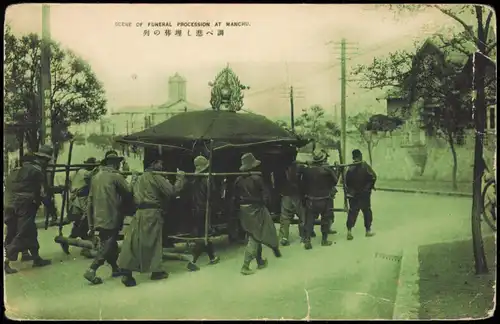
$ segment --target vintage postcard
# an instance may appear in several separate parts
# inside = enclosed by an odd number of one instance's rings
[[[25,320],[222,320],[481,319],[491,317],[496,307],[496,271],[497,37],[495,9],[486,5],[390,4],[22,4],[7,7],[4,29],[4,299],[7,318]]]

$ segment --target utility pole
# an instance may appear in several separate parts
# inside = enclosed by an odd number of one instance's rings
[[[294,115],[295,110],[294,99],[301,98],[305,98],[301,95],[297,95],[297,90],[296,88],[294,92],[294,87],[290,85],[289,89],[285,90],[282,94],[282,98],[286,98],[289,99],[290,105],[290,115],[291,127],[292,131],[295,131],[295,113]]]
[[[42,37],[41,60],[41,80],[40,103],[41,114],[40,112],[41,122],[39,132],[41,144],[50,143],[51,131],[51,100],[50,59],[51,54],[50,45],[51,40],[50,29],[50,6],[46,4],[42,4]]]
[[[331,44],[340,45],[340,49],[341,73],[340,81],[341,81],[341,129],[341,152],[344,159],[346,159],[346,126],[347,122],[346,109],[346,89],[347,81],[346,74],[347,66],[348,54],[356,54],[354,53],[347,53],[348,48],[347,47],[348,43],[345,38],[342,38],[340,42],[328,42],[327,45]],[[344,161],[340,161],[340,163],[344,163]],[[336,105],[335,107],[335,114],[336,112]]]
[[[293,86],[290,86],[290,107],[291,123],[291,127],[292,131],[295,131],[294,124],[294,108],[293,91]]]

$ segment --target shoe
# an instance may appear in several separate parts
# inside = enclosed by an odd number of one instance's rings
[[[196,264],[192,262],[188,262],[187,267],[188,270],[191,271],[197,271],[201,269],[196,265]]]
[[[243,266],[241,269],[240,273],[244,275],[250,275],[256,273],[248,267],[247,266]]]
[[[18,270],[10,267],[10,264],[8,262],[4,262],[4,272],[7,274],[13,274],[18,272]]]
[[[282,240],[281,238],[280,244],[283,246],[289,246],[290,244],[288,240],[284,238]]]
[[[42,267],[47,266],[51,264],[51,260],[41,259],[43,258],[38,258],[33,261],[33,267]]]
[[[116,278],[124,275],[124,270],[119,268],[115,269],[112,270],[112,275],[110,275],[114,278]]]
[[[367,231],[365,235],[367,237],[371,237],[375,236],[375,233],[370,231]]]
[[[304,247],[307,251],[308,250],[312,249],[312,245],[311,242],[306,242],[304,243]]]
[[[347,236],[347,240],[353,240],[353,235],[350,233],[348,233]]]
[[[316,234],[313,230],[311,233],[311,238],[317,237],[316,236]]]
[[[273,248],[273,252],[275,256],[275,257],[279,258],[282,257],[281,250],[280,252],[279,248],[275,248],[274,250]]]
[[[336,234],[338,233],[336,230],[330,229],[328,232],[328,234],[333,234],[331,235]]]
[[[268,264],[268,260],[267,259],[263,259],[259,261],[258,260],[258,265],[257,267],[258,269],[262,269],[266,268]]]
[[[326,240],[322,240],[321,243],[322,246],[330,246],[334,243],[332,241]]]
[[[131,276],[123,276],[121,280],[122,284],[123,284],[127,287],[131,287],[136,286],[136,279]]]
[[[209,264],[213,265],[218,263],[220,262],[220,258],[217,256],[214,257],[214,258],[209,261]]]
[[[22,254],[21,262],[33,261],[34,260],[33,256],[32,256],[28,253],[23,254],[25,253]]]
[[[168,278],[169,274],[167,272],[163,271],[161,272],[153,272],[151,275],[150,279],[153,280],[160,280]]]
[[[104,283],[103,282],[101,278],[96,276],[96,271],[92,270],[93,269],[88,269],[84,274],[84,278],[89,281],[92,285],[96,285]]]

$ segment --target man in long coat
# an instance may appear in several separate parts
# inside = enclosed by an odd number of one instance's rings
[[[7,177],[5,182],[4,205],[4,222],[7,228],[7,233],[5,241],[5,252],[4,269],[7,274],[17,273],[17,270],[10,267],[10,261],[16,261],[20,252],[29,251],[33,259],[33,267],[41,267],[51,264],[50,260],[42,259],[39,254],[39,249],[38,234],[35,219],[38,209],[41,203],[46,203],[48,199],[42,196],[42,188],[46,186],[46,178],[45,169],[48,163],[52,158],[53,150],[50,146],[44,145],[34,154],[34,158],[28,161],[23,162],[22,166],[14,169]]]
[[[311,233],[313,232],[315,220],[321,215],[321,227],[322,237],[321,246],[331,246],[332,242],[328,240],[328,236],[331,231],[331,226],[334,220],[333,207],[334,209],[333,196],[336,191],[335,187],[338,181],[338,177],[335,171],[329,167],[324,165],[327,158],[326,154],[322,151],[313,153],[313,162],[311,166],[304,169],[303,174],[303,180],[306,202],[306,212],[304,236],[304,248],[308,250],[312,248],[311,239]]]
[[[262,257],[262,244],[271,248],[276,257],[281,257],[281,253],[279,249],[279,242],[274,223],[266,206],[269,202],[269,193],[264,183],[261,175],[250,174],[237,177],[235,183],[235,202],[238,209],[238,216],[241,222],[242,227],[248,236],[248,241],[244,256],[244,260],[241,272],[244,276],[255,273],[248,267],[255,257],[259,269],[266,268],[268,261]],[[241,164],[240,171],[245,172],[254,170],[262,163],[251,153],[246,153],[241,158]]]
[[[189,183],[189,191],[192,198],[191,202],[192,210],[192,220],[191,224],[193,225],[192,234],[198,237],[205,237],[205,221],[207,205],[207,199],[209,187],[208,177],[194,176]],[[215,255],[213,244],[209,239],[206,245],[204,241],[196,241],[193,250],[193,263],[195,264],[201,255],[205,252],[208,256],[211,264],[217,264],[221,259]],[[209,162],[204,156],[199,156],[194,159],[195,173],[201,173],[205,171],[209,168]],[[211,182],[210,187],[211,192],[214,193],[215,189],[214,182]]]
[[[151,280],[160,280],[168,277],[168,273],[162,269],[162,258],[163,254],[162,235],[164,219],[163,215],[165,207],[165,202],[169,201],[181,191],[184,185],[184,176],[181,171],[177,178],[174,186],[163,176],[158,174],[154,174],[153,171],[163,171],[163,162],[160,160],[155,160],[147,170],[138,178],[133,187],[134,198],[136,205],[136,212],[131,223],[126,231],[118,263],[123,272],[122,283],[128,287],[135,286],[136,282],[132,275],[133,270],[141,273],[151,272]]]
[[[302,176],[303,167],[294,161],[285,171],[286,178],[286,182],[282,187],[281,213],[280,216],[280,227],[279,231],[280,237],[280,242],[282,246],[289,246],[289,230],[291,222],[295,215],[297,215],[299,220],[299,235],[302,239],[304,236],[305,210],[302,194],[300,186],[300,180]]]
[[[68,219],[73,222],[73,226],[69,238],[80,238],[84,240],[88,240],[88,226],[87,213],[88,199],[90,188],[90,180],[93,175],[97,173],[98,169],[96,166],[96,158],[91,157],[84,161],[84,164],[91,164],[91,165],[80,169],[76,172],[71,181],[68,215]],[[81,250],[81,255],[88,257],[90,257],[90,250],[85,248]],[[65,253],[69,255],[69,245],[62,243],[61,245]]]
[[[376,235],[371,230],[373,220],[373,216],[371,208],[371,193],[374,187],[377,178],[375,173],[369,164],[364,161],[363,162],[361,150],[356,149],[352,151],[352,157],[355,164],[349,167],[346,173],[345,181],[346,181],[347,194],[349,201],[349,208],[346,225],[347,227],[347,240],[353,240],[352,229],[355,225],[360,210],[362,211],[364,219],[364,224],[366,232],[364,236],[369,237]]]
[[[131,189],[124,176],[118,171],[123,158],[118,156],[117,151],[111,150],[106,153],[98,172],[91,178],[87,213],[90,237],[94,237],[94,231],[98,232],[99,250],[93,262],[90,267],[84,274],[84,278],[88,280],[91,284],[102,284],[102,279],[96,275],[96,270],[106,262],[112,266],[112,276],[117,277],[123,275],[117,264],[118,255],[119,254],[117,240],[119,232],[123,226],[124,216],[122,212],[124,204],[133,201],[133,197]]]

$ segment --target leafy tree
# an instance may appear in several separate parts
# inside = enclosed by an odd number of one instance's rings
[[[282,120],[278,120],[274,121],[277,125],[288,131],[292,132],[292,130],[290,124]]]
[[[487,106],[486,101],[488,85],[486,80],[487,76],[486,68],[488,64],[493,64],[496,68],[496,54],[497,42],[495,37],[489,37],[491,24],[495,25],[493,8],[482,5],[429,5],[390,5],[398,14],[405,11],[413,12],[425,8],[432,8],[438,10],[455,21],[463,27],[463,34],[466,40],[473,44],[475,55],[475,65],[470,77],[473,77],[472,92],[473,109],[475,132],[474,166],[473,173],[473,200],[471,218],[475,266],[476,274],[481,274],[488,273],[488,268],[485,255],[481,231],[481,215],[482,211],[481,182],[482,175],[484,171],[483,154],[483,141],[486,117],[486,110]],[[466,21],[465,16],[475,16],[475,25],[469,25]],[[496,82],[493,88],[496,89]]]
[[[99,119],[99,117],[106,113],[106,101],[103,87],[88,63],[69,50],[61,48],[59,44],[51,41],[50,46],[51,105],[50,112],[52,131],[51,136],[56,153],[61,146],[71,135],[66,131],[69,125],[82,123]],[[30,34],[18,37],[13,34],[8,25],[4,34],[5,46],[4,73],[4,118],[13,118],[18,111],[26,110],[29,121],[35,125],[26,131],[26,139],[29,150],[33,151],[37,150],[40,143],[39,132],[41,119],[41,93],[41,52],[42,42],[39,36],[35,34]]]
[[[429,40],[415,53],[407,51],[397,51],[384,58],[375,58],[371,65],[359,65],[354,69],[353,74],[362,75],[363,80],[360,85],[366,88],[383,88],[387,86],[398,86],[401,91],[402,97],[407,99],[409,104],[404,111],[400,112],[405,118],[409,118],[411,113],[409,108],[418,109],[421,127],[430,135],[443,137],[449,145],[453,161],[452,180],[453,188],[457,189],[457,178],[458,162],[456,150],[456,145],[463,145],[463,138],[466,129],[472,128],[472,113],[470,105],[470,92],[463,88],[457,86],[457,80],[463,71],[463,63],[452,59],[457,44],[463,44],[463,34],[455,36],[449,41],[440,46]],[[421,108],[414,104],[422,98],[425,106]]]
[[[340,135],[340,130],[337,124],[331,121],[325,119],[325,111],[320,105],[314,105],[307,109],[303,109],[301,114],[295,122],[295,127],[298,134],[307,138],[310,138],[314,141],[313,146],[313,150],[317,144],[326,147],[331,147],[335,145]]]
[[[368,112],[361,112],[354,116],[348,117],[348,121],[357,131],[355,137],[361,145],[366,145],[368,153],[370,165],[373,165],[373,150],[377,145],[382,137],[387,133],[391,133],[403,124],[402,120],[398,118],[386,116],[381,114],[374,115]]]

